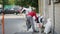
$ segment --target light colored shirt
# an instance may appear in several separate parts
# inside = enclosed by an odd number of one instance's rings
[[[32,9],[30,5],[29,8],[26,8],[24,7],[21,12],[23,12],[25,9],[25,14],[27,14],[32,11]]]

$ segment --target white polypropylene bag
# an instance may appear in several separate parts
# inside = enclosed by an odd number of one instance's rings
[[[46,34],[50,32],[51,30],[52,22],[51,24],[51,19],[49,17],[47,20],[47,23],[44,25],[45,27],[44,31]]]
[[[33,17],[34,26],[36,31],[39,31],[39,27],[38,29],[39,25],[38,24],[40,23],[36,23],[35,19],[37,18]]]

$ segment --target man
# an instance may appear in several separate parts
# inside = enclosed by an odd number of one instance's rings
[[[30,12],[26,15],[27,21],[27,28],[28,26],[27,30],[30,30],[28,29],[32,27],[34,33],[35,32],[39,32],[35,30],[33,19],[33,17],[34,15],[37,21],[38,19],[38,17],[36,15],[35,9],[36,10],[34,7],[31,12]]]

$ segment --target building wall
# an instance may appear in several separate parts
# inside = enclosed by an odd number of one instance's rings
[[[49,6],[48,8],[49,4],[48,6],[49,0],[38,0],[39,9],[40,15],[40,16],[44,16],[45,22],[46,23],[48,17],[49,19],[49,11],[48,10]]]
[[[40,16],[43,15],[43,0],[38,0],[38,4]]]

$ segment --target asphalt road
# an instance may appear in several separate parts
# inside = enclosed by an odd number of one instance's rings
[[[26,26],[26,22],[24,18],[25,17],[21,18],[19,15],[15,15],[11,14],[13,15],[5,15],[4,22],[4,24],[5,28],[4,26],[5,32],[5,34],[39,34],[37,33],[32,33],[32,31],[26,31],[27,27]],[[2,28],[0,24],[0,33],[1,34],[2,34]],[[0,22],[1,24],[1,14],[0,16]]]
[[[20,16],[19,15],[15,15],[11,14],[12,15],[8,14],[10,15],[5,15],[4,20],[4,24],[5,28],[4,26],[5,32],[5,34],[15,34],[17,32],[22,32],[26,31],[26,27],[25,20],[24,18],[20,18]],[[0,27],[0,34],[2,34],[2,26],[1,24]],[[2,15],[0,15],[0,25],[1,23],[1,21]]]
[[[0,34],[2,34],[2,26],[0,24]]]
[[[25,21],[26,20],[17,18],[15,19],[16,18],[12,19],[11,18],[9,19],[5,19],[5,34],[13,34],[17,32],[22,32],[26,29],[25,26]]]
[[[25,20],[24,19],[14,18],[13,19],[9,18],[10,19],[5,19],[5,23],[4,21],[5,25],[4,23],[5,27],[5,34],[13,34],[17,32],[23,31],[23,30],[25,27]],[[0,24],[0,29],[1,29],[1,25]],[[23,27],[24,27],[24,28],[23,29]],[[0,31],[1,31],[1,30],[0,30]]]

